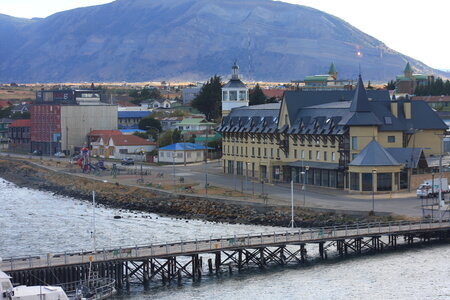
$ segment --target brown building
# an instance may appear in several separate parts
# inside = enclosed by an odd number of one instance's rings
[[[396,76],[396,94],[414,94],[416,87],[422,85],[426,85],[430,81],[434,80],[434,76],[430,75],[418,74],[414,74],[411,66],[408,62],[404,70],[404,74]]]
[[[31,121],[28,119],[24,119],[20,120],[16,120],[11,123],[9,127],[9,144],[8,146],[9,150],[16,152],[29,153],[31,152],[31,142],[30,135]]]

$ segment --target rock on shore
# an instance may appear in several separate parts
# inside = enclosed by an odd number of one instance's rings
[[[278,226],[288,226],[291,217],[289,207],[256,207],[248,203],[236,204],[227,203],[223,200],[208,199],[191,196],[173,195],[169,193],[149,189],[104,182],[47,169],[24,160],[8,159],[0,159],[0,177],[12,182],[19,186],[48,191],[58,194],[90,201],[93,189],[95,190],[97,202],[106,206],[123,209],[142,211],[191,219],[201,219],[209,221],[233,223],[252,224]],[[306,209],[296,209],[296,225],[303,227],[323,226],[362,221],[362,218],[351,217],[339,214],[314,212]]]

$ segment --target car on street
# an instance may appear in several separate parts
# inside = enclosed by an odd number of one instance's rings
[[[37,156],[42,156],[42,151],[40,150],[34,150],[32,153],[32,155]]]
[[[64,158],[65,156],[66,155],[62,152],[57,152],[53,155],[56,157]]]
[[[130,158],[126,157],[128,158],[123,158],[121,161],[121,165],[134,165],[134,160],[131,158]]]

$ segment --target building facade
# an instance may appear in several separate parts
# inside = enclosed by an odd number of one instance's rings
[[[204,161],[205,157],[205,153],[208,148],[201,144],[187,143],[177,143],[163,147],[158,150],[158,162],[175,163],[191,163]]]
[[[404,74],[396,76],[396,83],[395,81],[396,89],[396,94],[399,95],[405,94],[410,95],[414,94],[416,87],[422,85],[427,85],[429,82],[434,80],[434,76],[430,75],[430,76],[423,74],[419,74],[413,73],[413,70],[409,62],[408,62],[404,70]]]
[[[9,127],[9,142],[8,149],[11,151],[25,153],[31,153],[31,138],[30,134],[31,128],[31,121],[28,119],[23,119],[21,120],[16,120],[11,123]]]
[[[223,153],[222,166],[225,173],[243,175],[270,182],[291,181],[327,187],[347,189],[361,191],[361,185],[352,185],[350,173],[357,173],[360,166],[351,164],[371,141],[375,140],[384,148],[394,149],[393,153],[400,149],[400,155],[393,166],[397,175],[391,177],[391,190],[396,191],[407,185],[407,174],[415,168],[427,168],[426,164],[411,163],[412,157],[407,157],[420,148],[425,156],[435,155],[440,152],[440,136],[448,128],[444,123],[426,103],[421,101],[391,101],[388,91],[370,90],[366,92],[361,77],[356,89],[349,91],[286,91],[281,104],[267,104],[233,109],[216,129],[223,137]]]
[[[40,150],[44,154],[52,155],[57,152],[64,152],[70,154],[75,152],[87,145],[86,135],[94,129],[105,130],[117,129],[117,106],[101,102],[102,96],[96,91],[59,90],[57,91],[38,91],[35,102],[30,109],[31,131],[31,151]]]

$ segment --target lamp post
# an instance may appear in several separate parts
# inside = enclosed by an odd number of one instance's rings
[[[375,180],[377,172],[377,170],[373,169],[372,172],[372,211],[373,215],[375,213],[374,208],[374,201],[375,185]]]
[[[306,165],[305,170],[303,173],[304,177],[303,184],[303,194],[304,198],[303,205],[305,208],[306,204],[306,185],[307,177],[307,173],[309,169],[309,166],[307,166]]]

